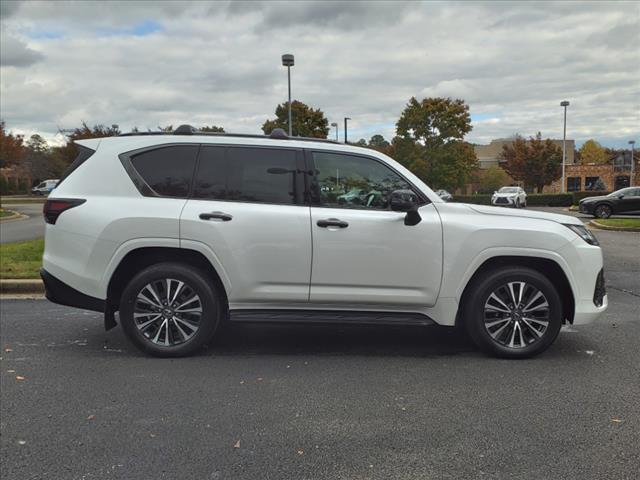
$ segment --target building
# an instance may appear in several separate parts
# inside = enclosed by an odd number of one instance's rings
[[[565,165],[566,188],[566,192],[581,191],[590,191],[601,190],[611,192],[631,185],[631,151],[625,151],[618,153],[610,159],[608,163],[602,164],[581,164]],[[635,157],[634,180],[632,185],[640,185],[640,156],[636,152]],[[543,191],[552,193],[561,191],[561,179],[559,179],[548,186]]]
[[[474,145],[474,150],[478,159],[481,169],[485,169],[490,166],[499,164],[499,156],[503,150],[503,146],[511,144],[514,139],[496,139],[491,141],[488,145]],[[574,154],[575,144],[574,140],[566,139],[566,164],[569,165],[575,164],[575,156]],[[562,150],[563,140],[550,140]]]

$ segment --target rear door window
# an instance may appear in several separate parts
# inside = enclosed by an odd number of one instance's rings
[[[151,191],[143,189],[144,194],[169,197],[187,198],[189,192],[199,147],[198,145],[173,145],[143,152],[133,156],[130,162],[141,178]]]
[[[302,194],[297,164],[298,154],[296,150],[268,148],[203,146],[199,158],[199,164],[194,187],[194,198],[204,199],[294,205]]]

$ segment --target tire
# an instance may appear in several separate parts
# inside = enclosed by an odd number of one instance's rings
[[[505,358],[528,358],[543,352],[555,341],[562,325],[562,306],[561,299],[556,289],[549,279],[537,271],[526,267],[506,266],[482,273],[471,285],[463,306],[463,318],[466,329],[470,337],[479,348],[490,355]],[[508,300],[514,297],[521,303],[516,305]],[[521,281],[525,283],[520,300]],[[503,304],[493,300],[492,295],[496,296]],[[513,293],[510,292],[509,284],[512,284]],[[533,300],[539,293],[543,296]],[[544,306],[546,300],[548,307]]]
[[[612,213],[612,209],[609,205],[605,204],[600,204],[595,207],[594,212],[595,217],[605,219],[610,217]]]
[[[515,206],[516,210],[517,209],[521,208],[520,201],[519,199],[516,199]]]
[[[213,337],[222,316],[224,301],[222,294],[207,275],[198,269],[184,264],[167,262],[150,266],[136,274],[126,287],[121,297],[120,310],[120,320],[123,328],[130,341],[144,352],[157,357],[176,357],[187,356],[202,348]]]

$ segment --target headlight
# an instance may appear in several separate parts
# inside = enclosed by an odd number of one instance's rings
[[[579,236],[586,242],[590,244],[595,246],[599,246],[599,242],[589,229],[588,230],[584,225],[566,224],[562,224],[570,229]]]

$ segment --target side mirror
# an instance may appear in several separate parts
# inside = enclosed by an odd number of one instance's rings
[[[618,197],[618,199],[622,199],[626,196],[623,194],[619,194]]]
[[[418,224],[422,220],[418,212],[419,200],[415,193],[410,190],[396,190],[391,193],[390,200],[390,206],[393,211],[404,212],[408,213],[405,217],[404,224],[408,226],[413,226]]]

